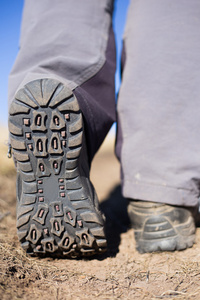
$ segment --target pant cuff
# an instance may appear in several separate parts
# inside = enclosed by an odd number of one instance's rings
[[[199,201],[199,195],[197,191],[179,188],[165,186],[153,185],[146,183],[140,183],[132,181],[126,181],[123,183],[122,190],[123,195],[125,198],[134,199],[163,203],[170,204],[170,205],[187,206],[197,206]]]

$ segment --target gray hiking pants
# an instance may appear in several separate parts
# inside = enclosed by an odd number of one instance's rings
[[[123,195],[128,198],[161,202],[177,205],[192,206],[197,205],[200,191],[200,144],[199,140],[200,112],[200,0],[133,0],[130,5],[124,37],[123,66],[122,82],[118,102],[118,128],[116,152],[121,162]],[[89,155],[91,160],[101,144],[115,118],[115,95],[114,84],[115,62],[115,48],[112,27],[112,0],[60,0],[56,1],[48,0],[26,0],[25,5],[21,33],[20,50],[9,79],[9,102],[10,104],[17,89],[29,81],[38,78],[52,77],[68,83],[76,95],[84,115]]]

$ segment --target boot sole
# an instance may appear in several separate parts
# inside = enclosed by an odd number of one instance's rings
[[[135,239],[137,244],[136,249],[141,253],[168,251],[183,250],[192,247],[195,241],[195,229],[194,222],[191,216],[186,223],[177,226],[173,226],[168,219],[163,217],[156,220],[156,218],[150,218],[145,222],[144,227],[140,230],[135,230]],[[180,233],[185,233],[185,235]]]
[[[130,201],[129,203],[128,210],[134,230],[135,237],[136,243],[136,249],[141,253],[151,252],[183,250],[187,248],[192,247],[195,241],[195,226],[194,219],[190,210],[186,208],[181,208],[159,203],[155,203],[142,201]]]
[[[50,79],[34,80],[17,92],[15,99],[11,105],[9,113],[9,120],[10,142],[13,149],[13,155],[17,165],[17,233],[22,246],[29,254],[44,256],[57,256],[73,257],[86,256],[103,253],[106,249],[106,240],[104,232],[104,221],[101,214],[93,203],[94,193],[90,180],[85,180],[80,162],[84,131],[81,113],[77,99],[69,88],[56,80]]]

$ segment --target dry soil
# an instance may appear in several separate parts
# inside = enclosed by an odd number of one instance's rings
[[[4,143],[6,136],[6,131],[1,129],[0,134],[1,143],[0,148],[0,299],[60,299],[168,299],[200,299],[200,268],[199,264],[200,254],[200,231],[198,227],[196,242],[193,248],[184,251],[147,254],[139,254],[135,249],[133,230],[129,228],[129,223],[126,211],[126,200],[122,198],[120,190],[120,166],[114,155],[114,139],[110,137],[105,143],[94,159],[91,177],[97,191],[101,204],[101,208],[106,217],[106,229],[108,241],[108,252],[101,256],[83,260],[69,259],[34,258],[27,256],[21,248],[16,234],[15,221],[15,205],[16,201],[15,192],[15,172],[12,160],[8,160],[6,156],[6,147]]]

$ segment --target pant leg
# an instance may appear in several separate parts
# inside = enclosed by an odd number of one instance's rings
[[[100,1],[86,0],[60,0],[56,1],[46,0],[26,0],[25,3],[21,30],[20,49],[9,78],[9,105],[10,105],[17,90],[22,86],[28,82],[38,78],[55,78],[69,85],[75,92],[84,115],[88,141],[88,148],[90,161],[103,140],[109,129],[115,119],[115,92],[114,85],[115,63],[115,47],[112,29],[112,22],[113,0],[104,0]],[[96,93],[93,92],[95,86],[96,88]]]
[[[147,0],[132,0],[124,36],[125,56],[126,56],[121,87],[118,102],[118,117],[120,126],[116,151],[121,160],[123,193],[125,197],[143,200],[148,200],[176,205],[193,206],[197,205],[199,196],[200,176],[200,141],[199,137],[200,117],[200,2],[196,0]]]

